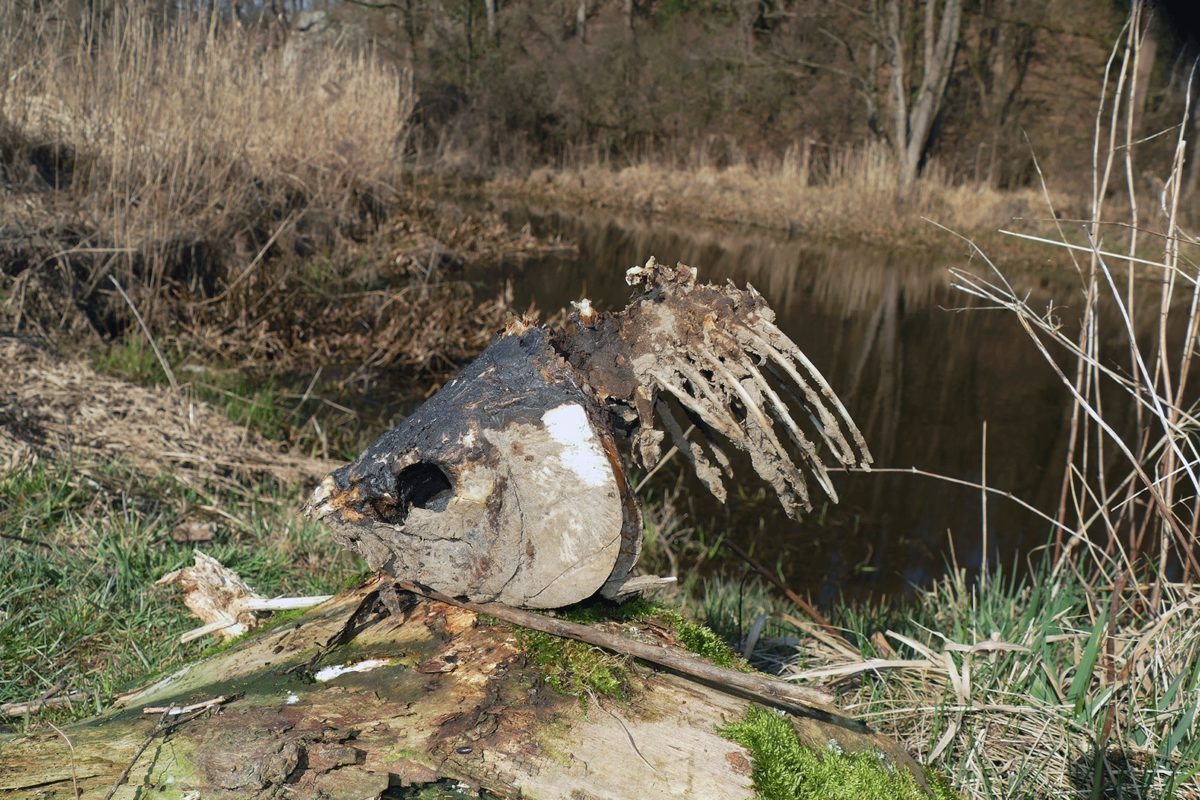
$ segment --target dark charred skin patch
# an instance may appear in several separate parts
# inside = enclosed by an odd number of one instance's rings
[[[550,346],[549,334],[544,328],[525,328],[521,334],[500,337],[459,375],[398,426],[375,440],[354,462],[331,473],[336,489],[327,507],[333,510],[331,521],[354,525],[375,521],[401,523],[406,510],[405,487],[397,484],[413,453],[437,453],[437,465],[454,485],[461,464],[498,465],[498,455],[477,431],[481,423],[497,430],[520,424],[541,427],[544,411],[575,397],[584,402],[583,382],[575,369]]]

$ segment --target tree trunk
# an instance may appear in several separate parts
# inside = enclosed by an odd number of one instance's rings
[[[1194,93],[1189,110],[1190,114],[1191,140],[1191,160],[1187,167],[1187,177],[1184,184],[1184,196],[1188,198],[1195,198],[1200,192],[1200,89]]]
[[[1146,15],[1146,21],[1136,42],[1136,59],[1135,90],[1137,94],[1133,102],[1135,113],[1131,126],[1135,136],[1141,135],[1143,127],[1142,123],[1148,106],[1148,102],[1158,49],[1160,25],[1156,14],[1152,12]],[[1140,8],[1136,13],[1140,16],[1142,10]]]
[[[903,197],[913,190],[923,161],[931,143],[932,126],[941,107],[954,61],[961,27],[962,0],[945,0],[939,19],[937,11],[937,0],[926,0],[923,19],[921,81],[915,92],[910,89],[910,70],[905,62],[909,42],[900,0],[888,0],[886,11],[886,40],[891,58],[891,81],[893,109],[893,145],[898,164],[900,193]]]
[[[484,0],[486,19],[487,33],[490,40],[494,43],[497,37],[496,15],[497,11],[496,6],[497,0]]]
[[[548,687],[524,652],[514,628],[459,607],[410,596],[399,618],[379,612],[370,584],[330,600],[302,618],[259,634],[125,697],[104,716],[60,730],[0,738],[0,797],[103,798],[116,786],[114,797],[213,798],[377,798],[396,788],[450,779],[506,796],[615,798],[750,797],[751,753],[720,736],[717,728],[744,715],[748,701],[673,675],[637,668],[625,699],[591,696],[585,705]],[[802,742],[823,751],[834,742],[844,750],[882,752],[895,764],[919,771],[909,757],[880,736],[810,717],[792,717]],[[216,701],[212,705],[169,715],[162,709]],[[653,635],[653,625],[638,625],[642,637]]]

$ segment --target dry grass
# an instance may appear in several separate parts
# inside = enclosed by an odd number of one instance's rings
[[[1154,616],[1124,611],[1113,620],[1107,614],[1116,594],[1118,607],[1128,608],[1139,589],[1115,587],[1117,575],[1066,571],[1054,577],[1048,559],[1031,575],[993,573],[985,585],[968,579],[958,567],[936,585],[909,598],[845,604],[831,614],[838,633],[829,633],[758,581],[708,580],[681,599],[703,620],[729,638],[760,669],[832,692],[843,709],[896,741],[922,762],[941,772],[965,798],[1027,798],[1200,799],[1200,740],[1196,728],[1200,697],[1200,594],[1194,585],[1165,584],[1161,614]]]
[[[130,308],[112,282],[115,277],[165,348],[201,358],[303,370],[330,358],[369,369],[395,365],[435,371],[475,354],[502,320],[500,303],[479,303],[470,286],[446,280],[449,273],[471,260],[538,247],[492,220],[452,219],[398,186],[413,97],[406,74],[371,51],[353,51],[335,42],[288,50],[264,30],[226,26],[214,32],[201,20],[184,17],[164,20],[143,4],[116,4],[108,17],[92,19],[7,3],[0,10],[0,29],[18,32],[0,44],[0,150],[0,326],[50,339],[111,338],[136,330]]]
[[[1182,223],[1183,126],[1163,132],[1174,138],[1176,156],[1156,198],[1139,199],[1135,165],[1143,155],[1130,124],[1143,6],[1134,3],[1127,37],[1114,47],[1096,127],[1092,204],[1085,226],[1063,224],[1046,243],[1078,280],[1078,294],[1069,305],[1035,309],[1009,282],[1003,269],[978,251],[981,273],[954,271],[957,287],[1014,316],[1030,339],[1031,365],[1054,371],[1073,403],[1061,501],[1043,515],[1050,524],[1042,568],[1023,578],[1007,579],[993,569],[971,584],[959,570],[908,605],[839,610],[846,638],[829,636],[806,622],[777,612],[795,638],[766,656],[795,679],[837,684],[846,708],[908,745],[925,762],[940,768],[970,797],[1200,798],[1200,590],[1200,539],[1200,445],[1197,441],[1195,347],[1200,331],[1200,239]],[[1136,335],[1133,309],[1149,305],[1159,320],[1151,335]],[[1066,333],[1063,315],[1078,314],[1078,334]],[[1123,415],[1134,425],[1115,423]]]
[[[1190,800],[1200,797],[1200,743],[1195,736],[1195,715],[1200,696],[1200,596],[1193,587],[1172,584],[1164,595],[1164,613],[1156,618],[1124,615],[1109,628],[1105,611],[1113,586],[1091,589],[1078,574],[1054,580],[1003,580],[982,591],[958,573],[904,605],[842,609],[837,618],[847,632],[845,640],[821,634],[813,625],[779,610],[759,641],[755,663],[780,669],[794,680],[818,683],[834,690],[845,709],[898,741],[923,762],[944,771],[955,787],[971,798],[1174,797]],[[747,611],[761,607],[748,600]]]
[[[20,32],[0,42],[0,65],[8,79],[0,98],[0,109],[11,147],[53,148],[61,158],[41,160],[36,167],[52,185],[69,186],[71,200],[85,205],[88,220],[112,248],[137,248],[183,236],[270,234],[275,226],[252,232],[254,226],[286,219],[286,212],[358,216],[353,204],[387,196],[398,173],[397,156],[404,143],[412,97],[402,74],[371,54],[354,54],[331,47],[307,50],[302,60],[292,59],[260,32],[229,28],[212,37],[201,21],[180,20],[166,25],[140,4],[116,4],[111,19],[92,23],[6,3],[0,21],[6,31]]]
[[[16,471],[32,458],[72,462],[77,472],[118,461],[148,477],[166,475],[196,490],[219,488],[234,490],[270,478],[283,487],[301,487],[314,481],[331,469],[332,463],[280,451],[279,445],[266,442],[251,428],[237,425],[188,393],[186,383],[178,392],[165,387],[145,388],[97,372],[86,361],[57,358],[38,345],[15,338],[0,338],[0,475]]]
[[[299,515],[300,498],[329,465],[288,452],[198,399],[188,373],[180,371],[180,389],[146,388],[97,372],[85,361],[54,356],[38,343],[0,336],[0,664],[0,704],[33,700],[33,713],[25,717],[8,710],[0,722],[21,727],[97,714],[109,707],[114,693],[197,657],[205,643],[179,644],[177,636],[195,625],[170,591],[154,584],[162,575],[191,563],[195,546],[202,548],[269,594],[315,594],[319,588],[337,589],[363,569],[356,555],[335,545],[322,528]],[[65,707],[41,712],[38,699],[45,697]]]
[[[992,229],[1042,206],[1040,195],[1032,190],[999,191],[986,186],[953,183],[934,163],[919,180],[914,197],[898,201],[898,172],[889,149],[878,143],[831,153],[818,177],[805,159],[790,151],[777,163],[716,168],[695,157],[691,168],[646,164],[615,170],[602,166],[584,166],[564,170],[538,169],[525,176],[498,177],[489,184],[493,191],[531,195],[535,197],[786,229],[826,238],[853,237],[894,241],[924,235],[933,229],[922,216],[962,232]]]
[[[413,96],[406,74],[374,53],[330,41],[288,50],[263,30],[228,26],[215,30],[192,17],[161,19],[142,4],[117,4],[108,17],[91,19],[8,3],[0,8],[0,29],[19,32],[0,44],[0,181],[0,326],[62,343],[140,335],[131,306],[138,309],[165,351],[206,363],[237,363],[271,372],[308,371],[331,362],[354,368],[354,378],[388,366],[436,373],[476,354],[503,321],[504,296],[479,301],[470,286],[448,278],[467,261],[492,259],[540,247],[529,235],[511,234],[496,219],[453,216],[409,191],[397,191]]]

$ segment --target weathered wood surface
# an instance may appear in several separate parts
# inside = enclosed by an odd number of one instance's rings
[[[407,604],[402,618],[386,615],[368,597],[369,585],[335,598],[301,619],[252,637],[133,694],[104,716],[62,729],[0,738],[0,798],[103,798],[129,769],[114,798],[379,798],[396,795],[398,788],[449,778],[511,798],[750,798],[750,754],[717,734],[717,727],[744,714],[746,701],[670,674],[639,670],[630,699],[592,698],[587,707],[546,687],[522,653],[513,628],[458,607],[424,599]],[[820,749],[835,741],[846,750],[876,749],[911,767],[909,758],[879,736],[809,718],[794,717],[802,737]],[[218,697],[233,699],[163,733],[153,733],[163,715],[142,713],[146,707],[183,706]],[[375,661],[376,668],[323,680],[334,666]]]

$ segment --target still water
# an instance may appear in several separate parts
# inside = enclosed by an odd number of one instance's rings
[[[1056,507],[1070,410],[1065,390],[1008,312],[972,308],[968,297],[950,286],[948,266],[970,266],[966,247],[947,237],[947,250],[937,256],[852,244],[822,244],[759,230],[707,227],[664,220],[590,212],[579,214],[497,206],[507,223],[574,246],[552,255],[493,267],[475,276],[489,290],[511,281],[516,309],[533,304],[547,315],[586,295],[600,310],[621,309],[630,295],[623,271],[652,255],[665,262],[681,261],[698,268],[703,280],[754,284],[776,310],[780,326],[822,371],[862,429],[879,467],[921,469],[974,482],[982,480],[984,425],[986,424],[986,484],[1012,493],[1044,510]],[[784,573],[791,586],[825,603],[837,598],[902,593],[942,575],[952,560],[971,571],[982,564],[986,539],[989,562],[1022,568],[1030,554],[1048,541],[1049,525],[1011,502],[991,496],[985,519],[979,491],[923,477],[880,473],[835,475],[842,502],[796,522],[787,518],[748,472],[726,507],[714,501],[693,477],[676,502],[710,535],[723,532]],[[1034,296],[1069,295],[1065,283],[1057,288],[1044,278],[1027,279]],[[679,475],[664,471],[646,486],[651,492],[669,489]]]

